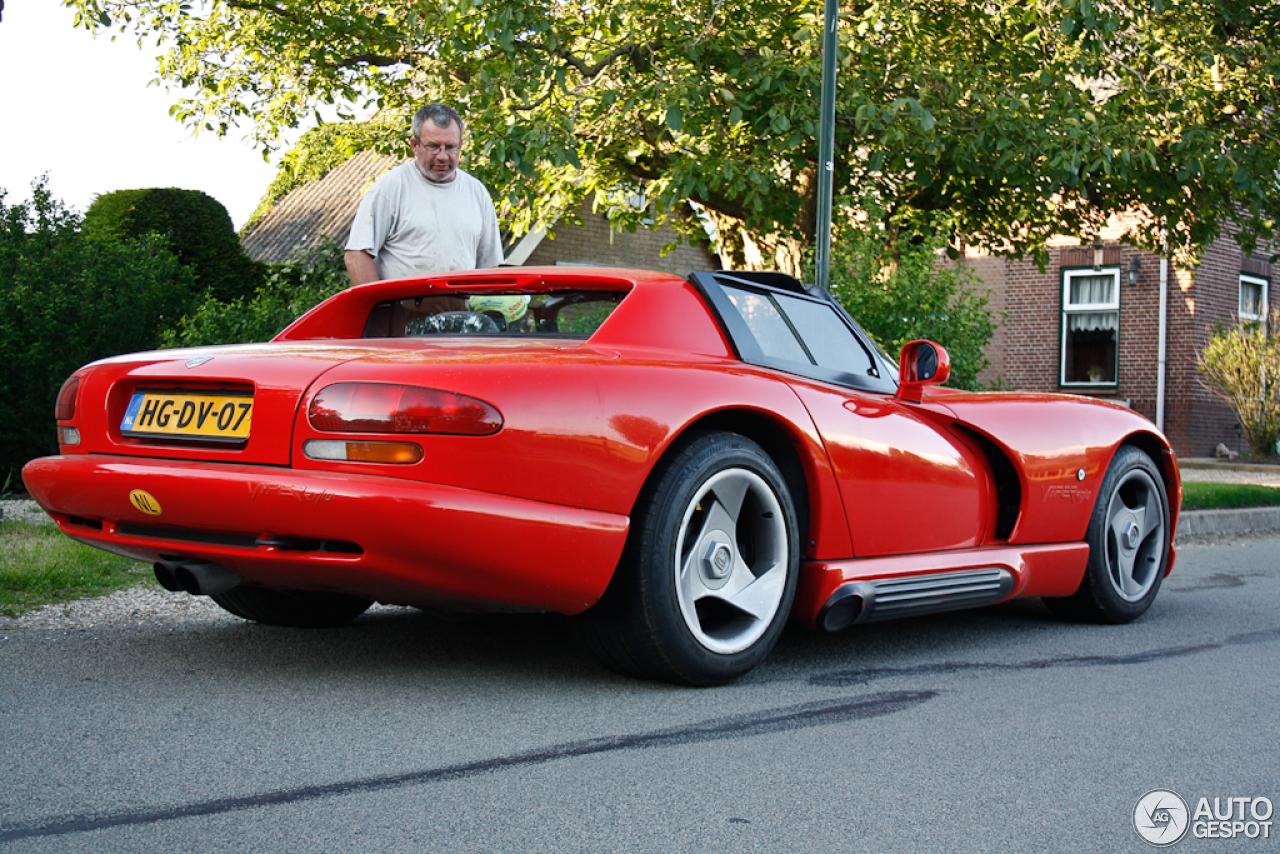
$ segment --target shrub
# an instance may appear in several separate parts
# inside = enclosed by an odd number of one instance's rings
[[[191,315],[183,318],[164,334],[163,346],[173,347],[255,342],[268,340],[315,305],[351,285],[343,260],[343,249],[335,242],[325,237],[316,248],[294,252],[284,263],[271,266],[265,282],[252,297],[221,301],[209,294]]]
[[[34,182],[31,202],[8,206],[0,190],[0,371],[0,476],[9,476],[30,458],[56,452],[53,410],[58,389],[71,372],[87,362],[117,354],[155,348],[162,330],[194,305],[195,285],[191,274],[155,236],[136,240],[97,240],[82,232],[80,217],[52,198],[43,179]]]
[[[96,197],[85,214],[84,230],[91,235],[103,239],[136,239],[153,233],[167,239],[169,247],[181,262],[191,267],[200,288],[223,300],[251,295],[263,281],[264,266],[245,256],[225,206],[202,191],[167,188],[116,191]]]
[[[902,346],[912,340],[929,339],[946,347],[952,363],[950,386],[974,390],[981,389],[977,374],[990,363],[983,351],[997,328],[988,308],[988,292],[980,291],[981,281],[975,272],[966,267],[942,267],[938,241],[906,245],[893,263],[886,263],[884,246],[873,234],[847,227],[833,242],[830,273],[831,291],[853,317],[896,359]]]
[[[1280,434],[1280,332],[1280,312],[1273,313],[1269,323],[1243,323],[1233,328],[1215,327],[1205,348],[1198,358],[1198,368],[1203,375],[1202,384],[1231,407],[1241,426],[1253,455],[1264,456],[1275,453]]]

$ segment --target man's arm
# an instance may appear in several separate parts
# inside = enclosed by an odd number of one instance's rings
[[[379,280],[381,277],[373,257],[367,252],[363,250],[347,250],[344,255],[344,261],[353,285],[358,285]]]
[[[485,199],[488,203],[480,241],[478,242],[476,264],[477,268],[497,267],[504,262],[504,258],[500,228],[495,209],[492,202],[486,194]]]

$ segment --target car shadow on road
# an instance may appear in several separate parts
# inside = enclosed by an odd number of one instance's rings
[[[424,685],[466,680],[584,682],[593,683],[622,679],[599,666],[573,639],[565,616],[540,614],[516,615],[484,614],[446,618],[411,608],[379,607],[339,628],[307,629],[271,626],[240,620],[223,620],[166,627],[162,632],[136,627],[113,630],[112,642],[133,660],[151,662],[177,673],[191,675],[216,669],[232,671],[235,678],[267,681],[286,672],[293,677],[330,685],[343,680],[407,680]]]
[[[301,629],[269,626],[230,618],[208,622],[109,630],[114,644],[132,661],[149,662],[181,677],[226,675],[264,685],[281,678],[330,686],[345,683],[428,686],[469,684],[579,686],[587,689],[626,685],[661,691],[681,689],[620,676],[602,666],[574,640],[569,617],[541,614],[447,615],[408,607],[375,607],[345,627],[326,629]],[[791,623],[762,665],[732,684],[750,686],[781,682],[816,684],[825,674],[990,661],[1049,658],[1068,650],[1105,652],[1106,642],[1097,639],[1111,631],[1134,632],[1133,627],[1100,627],[1060,621],[1038,600],[1020,600],[987,607],[855,626],[834,635]],[[1156,605],[1138,625],[1178,621],[1185,610],[1174,597]]]

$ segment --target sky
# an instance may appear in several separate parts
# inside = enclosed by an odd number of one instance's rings
[[[179,90],[147,85],[156,77],[155,57],[164,51],[151,44],[140,50],[135,37],[117,34],[116,41],[74,27],[74,12],[56,0],[6,0],[0,21],[0,173],[0,189],[7,190],[6,205],[29,200],[32,180],[48,172],[50,192],[68,207],[83,213],[95,195],[126,189],[177,187],[204,191],[225,205],[237,230],[243,226],[275,176],[278,151],[269,164],[244,138],[249,128],[234,129],[223,139],[205,131],[197,137],[167,113],[179,96]]]

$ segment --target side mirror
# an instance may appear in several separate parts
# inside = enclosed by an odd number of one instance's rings
[[[944,384],[950,375],[950,360],[946,350],[941,346],[926,340],[917,340],[903,346],[900,356],[898,397],[909,402],[921,402],[923,390],[926,386]]]

